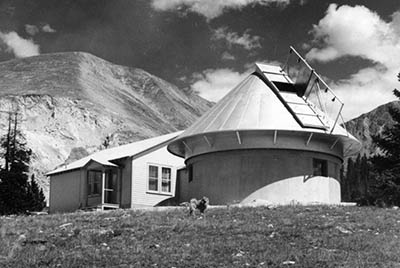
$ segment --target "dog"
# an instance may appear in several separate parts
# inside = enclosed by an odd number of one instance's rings
[[[203,199],[198,200],[194,198],[191,199],[189,203],[189,215],[195,215],[195,211],[198,210],[202,214],[200,215],[204,215],[206,209],[208,208],[209,204],[209,199],[206,197],[201,198]]]

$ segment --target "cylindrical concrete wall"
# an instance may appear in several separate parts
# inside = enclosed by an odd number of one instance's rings
[[[256,199],[262,199],[273,203],[286,204],[293,201],[303,203],[317,202],[326,203],[340,203],[340,186],[339,182],[341,159],[330,154],[307,151],[284,149],[243,149],[236,150],[206,153],[187,159],[186,163],[189,173],[189,178],[181,183],[183,192],[181,196],[195,197],[199,198],[203,196],[209,197],[211,204],[216,205],[229,204],[243,202],[250,202]],[[325,176],[314,176],[315,161],[321,161],[326,163]]]

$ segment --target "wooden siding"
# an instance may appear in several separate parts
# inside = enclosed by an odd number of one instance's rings
[[[163,147],[133,160],[132,163],[132,189],[131,193],[132,199],[132,207],[143,206],[154,206],[163,201],[175,196],[175,191],[177,168],[184,165],[184,160],[171,154],[167,150],[165,145]],[[157,193],[148,191],[148,168],[149,164],[158,166],[171,168],[171,194],[161,193]]]
[[[82,175],[83,175],[81,170],[76,170],[68,172],[62,173],[50,176],[50,213],[59,212],[65,212],[74,211],[80,208],[83,204],[82,193],[85,189],[82,189]]]
[[[123,163],[123,168],[121,172],[121,208],[130,208],[131,206],[131,201],[132,175],[132,162],[131,158],[126,158]]]

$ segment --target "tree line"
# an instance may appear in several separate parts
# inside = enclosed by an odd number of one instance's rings
[[[381,135],[372,136],[374,142],[380,150],[380,153],[369,158],[365,156],[358,155],[355,160],[350,158],[347,161],[347,165],[346,172],[342,171],[341,185],[342,187],[342,200],[356,202],[361,205],[395,206],[400,206],[400,110],[394,107],[390,107],[389,112],[394,121],[394,125],[390,127],[386,127],[383,131]],[[393,92],[396,97],[400,100],[400,92],[396,88]],[[400,73],[398,76],[400,82]]]
[[[25,213],[28,211],[40,211],[46,206],[45,197],[33,174],[29,179],[29,167],[32,151],[27,147],[25,138],[19,128],[18,121],[18,113],[8,112],[8,126],[7,133],[0,138],[0,215],[17,214]]]

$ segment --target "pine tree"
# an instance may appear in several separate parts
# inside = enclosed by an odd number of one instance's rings
[[[355,175],[356,170],[355,166],[356,162],[352,160],[354,159],[349,158],[348,160],[347,167],[346,178],[348,190],[347,189],[349,196],[349,201],[354,201],[356,198],[356,186],[357,188],[356,179],[356,173]]]
[[[369,199],[370,195],[370,191],[369,189],[370,185],[369,180],[370,182],[370,165],[367,156],[363,155],[361,159],[360,174],[360,180],[361,178],[360,184],[361,194],[364,198]]]
[[[370,165],[368,157],[359,155],[358,155],[356,159],[348,158],[347,162],[347,166],[346,173],[342,182],[342,197],[343,201],[347,201],[356,202],[361,205],[368,205],[372,203],[371,196],[371,184],[370,186],[371,176]]]
[[[344,169],[342,164],[341,170],[340,168],[340,173],[341,191],[341,197],[342,201],[347,202],[351,201],[350,200],[350,197],[348,181],[345,175]]]
[[[389,112],[394,121],[394,125],[390,128],[385,128],[382,133],[382,135],[373,137],[373,140],[382,152],[380,155],[375,156],[372,160],[377,175],[376,179],[375,192],[376,198],[381,200],[388,205],[400,205],[400,110],[390,106]],[[396,97],[400,99],[400,92],[396,88],[393,92]]]
[[[348,158],[347,161],[346,165],[341,168],[341,191],[342,201],[348,202],[352,201],[351,197],[352,191],[352,179],[354,172],[354,161],[350,158]]]
[[[28,210],[39,211],[40,211],[46,206],[45,197],[42,189],[40,188],[35,179],[35,176],[32,174],[28,188],[29,198],[31,202],[29,207],[31,208]]]
[[[26,143],[24,137],[18,128],[18,117],[17,113],[9,113],[8,131],[6,135],[0,139],[0,155],[3,159],[4,164],[0,169],[0,214],[16,214],[25,212],[27,210],[32,210],[32,206],[35,202],[32,198],[32,185],[28,181],[29,164],[32,151],[26,147]],[[38,200],[42,200],[40,196]]]

